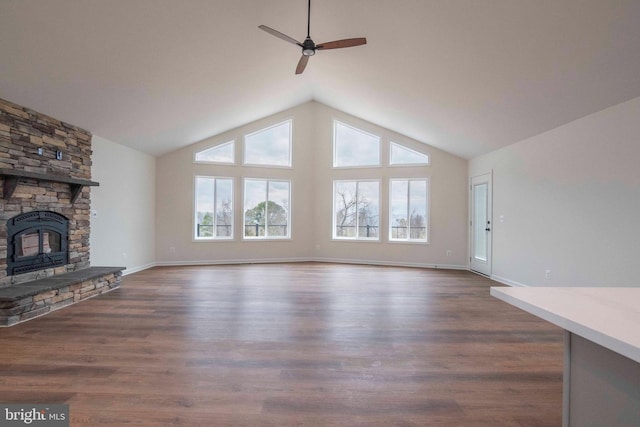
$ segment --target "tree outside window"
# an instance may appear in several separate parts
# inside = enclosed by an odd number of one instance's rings
[[[198,176],[195,180],[196,207],[195,211],[195,229],[194,231],[196,240],[217,239],[229,239],[233,237],[233,180],[229,178],[222,178],[202,176]]]
[[[405,241],[428,242],[428,179],[394,179],[390,181],[390,205],[389,238],[392,241]]]
[[[334,225],[333,238],[338,239],[364,239],[379,240],[379,181],[334,181]]]
[[[286,181],[253,179],[245,179],[245,189],[244,238],[290,238],[290,213],[289,209],[290,189],[290,183]]]

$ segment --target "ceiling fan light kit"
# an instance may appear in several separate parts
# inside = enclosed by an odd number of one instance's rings
[[[365,37],[338,40],[324,43],[320,43],[316,45],[310,36],[310,14],[311,0],[308,0],[308,15],[307,36],[303,43],[298,42],[297,40],[269,27],[265,25],[260,25],[259,28],[272,35],[290,43],[297,45],[302,49],[302,56],[300,59],[296,68],[296,74],[301,74],[306,67],[309,57],[315,55],[317,50],[322,50],[343,48],[363,45],[367,43]]]

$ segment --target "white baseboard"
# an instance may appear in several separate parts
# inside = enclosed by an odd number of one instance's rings
[[[124,269],[122,274],[124,276],[138,272],[154,267],[158,264],[154,262],[140,266],[132,267]]]
[[[491,279],[500,283],[505,284],[509,286],[516,287],[528,287],[528,285],[517,282],[500,276],[495,275],[491,275],[490,278]]]
[[[306,262],[316,261],[311,258],[281,258],[277,259],[269,258],[267,259],[253,259],[231,260],[206,260],[184,261],[162,261],[154,263],[157,266],[191,266],[214,265],[258,264],[273,263],[283,263]]]
[[[405,267],[428,268],[458,270],[467,270],[467,265],[441,264],[417,263],[395,262],[379,260],[360,260],[356,259],[332,258],[316,258],[312,261],[332,263],[355,264],[373,265],[388,266]]]
[[[156,262],[154,266],[187,266],[210,265],[241,264],[276,263],[315,262],[370,265],[406,267],[431,268],[455,270],[467,270],[467,265],[439,264],[413,263],[391,262],[385,261],[331,258],[303,257],[305,258],[254,259],[232,260],[208,260],[186,261],[166,261]]]

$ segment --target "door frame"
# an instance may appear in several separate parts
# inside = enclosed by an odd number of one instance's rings
[[[493,170],[475,175],[469,177],[469,207],[468,220],[469,226],[468,233],[469,243],[468,247],[469,257],[469,271],[478,274],[489,277],[491,277],[492,271],[493,247],[493,232],[494,228],[493,213]],[[488,214],[487,218],[490,230],[488,246],[487,250],[488,258],[486,267],[486,271],[479,271],[472,268],[473,261],[472,261],[474,245],[473,220],[474,210],[473,181],[485,177],[488,184],[487,201]]]

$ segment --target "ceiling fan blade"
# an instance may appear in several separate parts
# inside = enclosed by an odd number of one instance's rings
[[[322,50],[342,48],[358,46],[363,45],[367,43],[366,38],[362,37],[363,38],[355,38],[338,40],[324,43],[317,44],[316,47],[317,50]]]
[[[293,44],[295,44],[301,47],[302,47],[302,44],[296,40],[282,33],[267,26],[263,25],[260,25],[257,27],[268,33],[274,36]]]
[[[295,74],[301,74],[305,69],[309,59],[309,56],[303,55],[302,56],[297,65]]]

